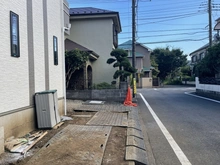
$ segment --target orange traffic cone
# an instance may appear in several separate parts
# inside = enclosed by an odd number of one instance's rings
[[[124,102],[124,105],[127,106],[137,106],[137,104],[133,103],[132,102],[131,88],[129,86],[128,88],[126,98]]]

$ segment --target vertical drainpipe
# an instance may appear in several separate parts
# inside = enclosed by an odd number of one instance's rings
[[[65,73],[66,75],[65,68],[65,51],[64,36],[64,31],[65,33],[64,24],[64,4],[63,0],[62,1],[62,6],[61,10],[62,8],[61,14],[62,12],[61,16],[62,14],[61,18],[62,16],[61,20],[63,21],[61,21],[62,25],[61,24],[62,30],[61,28],[62,33],[63,49],[62,48],[63,52],[63,59],[62,57],[63,61],[63,86],[64,102],[64,114],[67,115],[66,106],[66,88]]]

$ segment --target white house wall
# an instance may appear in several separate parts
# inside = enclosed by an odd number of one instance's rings
[[[35,111],[33,99],[35,93],[40,91],[56,89],[58,93],[58,102],[59,110],[63,115],[64,105],[64,95],[63,72],[64,51],[63,20],[63,6],[63,0],[8,0],[6,1],[0,1],[0,13],[1,17],[0,30],[0,40],[1,44],[0,55],[0,92],[1,90],[0,99],[0,129],[4,129],[4,137],[5,139],[11,136],[21,136],[36,128]],[[11,57],[10,38],[10,10],[19,15],[19,26],[20,48],[20,57]],[[53,36],[56,36],[58,40],[58,65],[54,65],[53,46]]]
[[[0,12],[1,17],[0,30],[0,36],[1,34],[0,40],[1,44],[0,55],[0,87],[1,91],[0,98],[0,113],[19,108],[29,105],[29,86],[28,55],[27,31],[27,17],[26,0],[21,0],[17,1],[11,0],[5,1],[0,1],[0,7],[1,5]],[[20,40],[20,57],[18,58],[11,56],[10,39],[10,10],[19,15],[19,19],[20,25],[19,24]]]
[[[111,83],[113,80],[113,75],[116,69],[112,67],[114,66],[106,63],[107,59],[111,57],[110,54],[113,49],[113,23],[112,19],[87,19],[83,20],[72,20],[71,23],[72,24],[69,39],[70,39],[97,53],[99,56],[98,60],[95,61],[92,65],[93,79],[93,83],[97,83],[106,82]]]
[[[33,24],[39,26],[33,26],[33,37],[34,43],[38,43],[34,45],[34,57],[35,63],[34,67],[35,73],[35,91],[37,92],[45,90],[45,66],[44,49],[44,35],[43,16],[43,4],[42,0],[36,0],[38,1],[33,1],[33,6],[35,6],[33,9],[33,16],[34,14],[33,20]]]
[[[61,22],[62,20],[62,11],[63,13],[62,6],[63,5],[62,1],[47,0],[47,4],[48,22],[48,47],[51,49],[48,49],[49,55],[49,89],[57,89],[58,98],[59,97],[63,97],[63,76],[62,78],[63,72],[63,66],[62,64],[64,55],[63,52],[64,51],[63,46],[64,38],[62,37],[63,31],[63,22]],[[54,65],[53,46],[53,36],[56,36],[58,40],[58,65]]]

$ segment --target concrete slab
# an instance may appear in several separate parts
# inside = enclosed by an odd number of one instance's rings
[[[127,136],[133,136],[137,137],[141,139],[145,139],[143,137],[142,131],[138,130],[134,128],[127,128]]]
[[[146,151],[143,150],[133,146],[127,146],[126,148],[126,152],[125,159],[127,160],[131,160],[139,162],[144,164],[147,165],[147,156]]]
[[[121,112],[127,112],[131,110],[131,107],[127,107],[122,104],[118,103],[109,103],[105,102],[105,104],[101,105],[95,105],[97,104],[92,105],[88,105],[84,104],[77,107],[75,110],[82,111],[106,111]]]
[[[129,136],[127,137],[126,146],[134,146],[140,148],[144,150],[146,150],[146,149],[145,145],[144,140],[134,136]]]
[[[128,126],[129,128],[133,128],[137,129],[141,131],[141,125],[139,121],[137,120],[129,119],[128,122]]]
[[[4,152],[4,127],[0,127],[0,154]]]
[[[93,116],[91,115],[73,115],[73,117],[78,117],[85,118],[89,118]]]
[[[75,164],[77,165],[82,164],[101,165],[102,159],[108,138],[112,127],[108,126],[95,126],[73,125],[69,125],[59,132],[42,148],[28,161],[26,165],[39,165],[38,160],[40,159],[44,161],[43,164],[64,165]]]
[[[128,125],[127,113],[111,112],[105,112],[99,111],[101,112],[98,112],[93,116],[91,120],[87,122],[87,125],[101,125],[118,126],[122,126],[127,127]]]
[[[93,100],[89,100],[85,102],[82,104],[89,105],[102,105],[106,102],[104,101]]]

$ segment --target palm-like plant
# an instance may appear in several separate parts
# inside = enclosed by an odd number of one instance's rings
[[[118,71],[117,69],[113,76],[114,79],[120,78],[120,82],[127,81],[127,77],[131,75],[131,74],[136,72],[136,69],[133,67],[131,65],[127,57],[128,57],[128,55],[126,51],[122,49],[116,49],[112,51],[110,55],[115,58],[109,58],[107,61],[108,64],[113,64],[114,69],[115,68],[118,67],[119,69]]]

